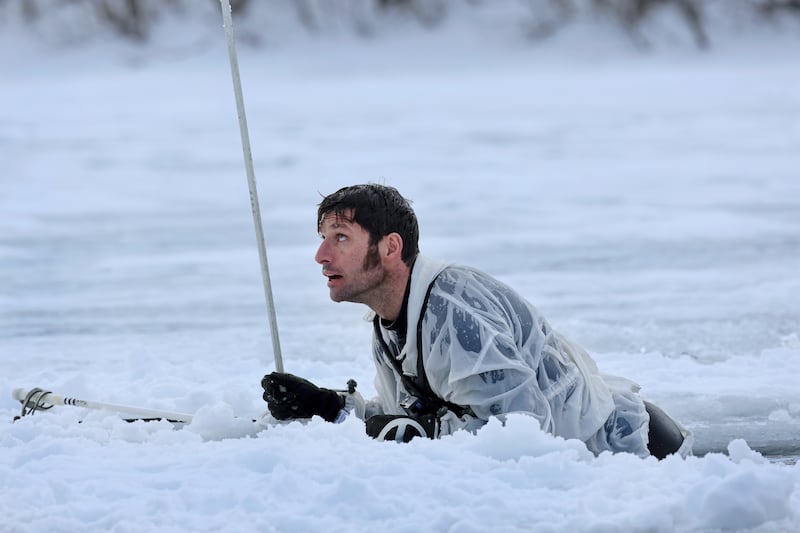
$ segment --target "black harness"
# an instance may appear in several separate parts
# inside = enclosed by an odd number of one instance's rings
[[[402,367],[402,360],[397,358],[387,344],[382,335],[380,324],[381,318],[376,315],[373,320],[374,334],[379,343],[387,361],[392,365],[401,379],[403,386],[410,396],[407,400],[401,401],[401,406],[408,410],[415,415],[426,415],[430,414],[441,416],[448,410],[456,414],[459,418],[466,414],[472,414],[471,408],[457,405],[441,398],[432,391],[424,368],[422,354],[422,325],[428,302],[435,280],[435,278],[428,287],[417,323],[417,376],[405,374]]]

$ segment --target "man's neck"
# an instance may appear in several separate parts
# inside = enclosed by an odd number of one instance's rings
[[[409,275],[404,293],[400,310],[396,318],[392,320],[381,319],[383,326],[398,333],[398,335],[404,338],[406,333],[408,301],[410,292],[410,277]]]
[[[411,269],[404,269],[389,279],[388,279],[380,302],[372,307],[373,311],[384,320],[391,322],[395,321],[398,317],[402,309],[407,286],[410,281]]]

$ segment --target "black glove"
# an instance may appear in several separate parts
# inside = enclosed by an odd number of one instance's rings
[[[412,417],[400,415],[375,415],[366,420],[366,432],[370,437],[381,440],[394,440],[398,442],[409,442],[412,438],[417,436],[431,438],[436,438],[439,424],[436,415],[426,415],[418,417]]]
[[[263,399],[267,402],[270,413],[278,420],[301,419],[318,415],[329,422],[333,422],[344,405],[345,399],[333,390],[318,387],[305,379],[286,373],[274,372],[263,377],[261,384],[264,390]]]

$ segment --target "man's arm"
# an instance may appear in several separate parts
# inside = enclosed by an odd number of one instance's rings
[[[429,311],[423,320],[421,343],[423,363],[432,391],[444,400],[470,408],[480,423],[467,416],[458,418],[451,415],[445,419],[451,432],[461,428],[472,429],[494,416],[512,412],[526,412],[537,418],[544,430],[552,431],[553,420],[549,402],[539,385],[535,362],[516,345],[510,325],[482,310],[476,310],[466,303],[453,298],[448,298],[432,293],[429,302]],[[529,333],[529,338],[521,340],[528,352],[539,353],[538,345],[545,340]],[[443,423],[442,434],[447,429]]]

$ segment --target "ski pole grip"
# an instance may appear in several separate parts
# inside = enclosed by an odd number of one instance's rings
[[[19,402],[24,403],[30,394],[35,391],[41,394],[40,399],[47,399],[46,403],[56,405],[64,405],[64,398],[49,391],[43,391],[40,389],[34,389],[14,388],[12,391],[12,397]]]

